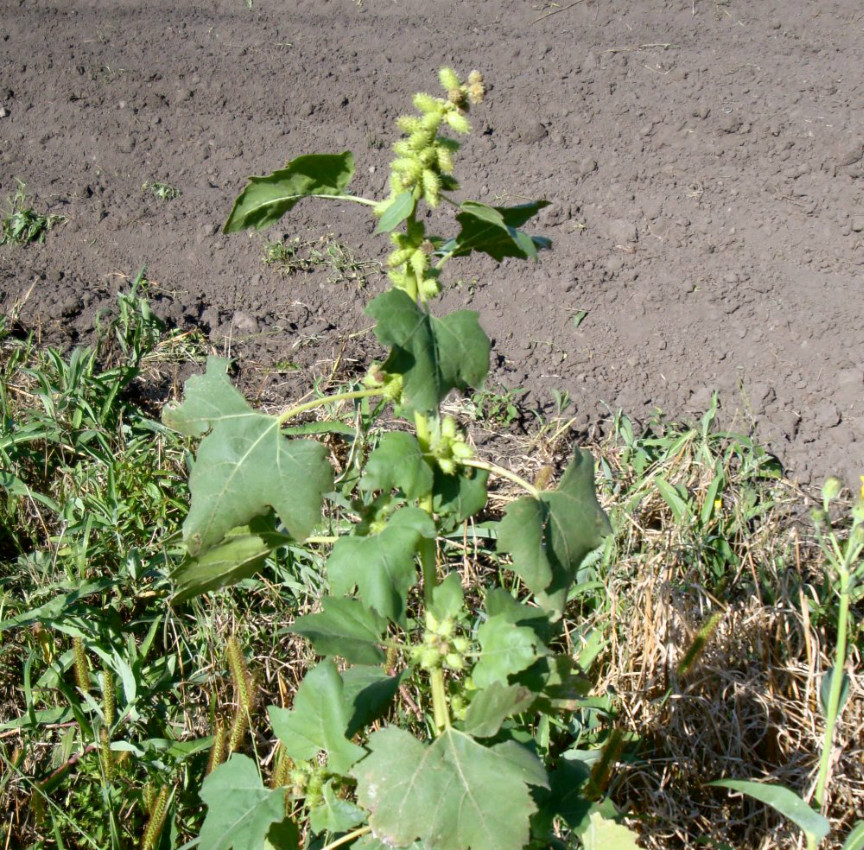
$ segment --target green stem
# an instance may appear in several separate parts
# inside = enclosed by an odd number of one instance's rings
[[[371,832],[371,827],[367,825],[356,829],[342,836],[338,839],[324,846],[321,850],[335,850],[361,836]]]
[[[314,408],[330,403],[381,395],[381,388],[363,389],[362,390],[340,393],[315,399],[288,409],[278,416],[280,424],[283,424],[290,419]]]
[[[433,708],[433,719],[435,724],[436,730],[439,734],[445,730],[450,728],[450,721],[447,696],[443,669],[436,668],[430,671],[430,679]]]
[[[822,810],[833,750],[834,733],[839,713],[839,705],[844,675],[846,652],[848,614],[850,602],[851,577],[845,562],[840,569],[839,609],[837,627],[838,634],[830,689],[826,709],[826,725],[814,799],[818,810]]]
[[[368,206],[376,206],[377,202],[373,200],[367,199],[359,196],[355,196],[347,194],[311,194],[303,196],[329,200],[341,200],[353,202]]]
[[[534,498],[539,498],[540,490],[516,474],[505,468],[490,462],[473,459],[459,461],[462,465],[486,471],[490,473],[509,480],[516,484],[527,492]]]

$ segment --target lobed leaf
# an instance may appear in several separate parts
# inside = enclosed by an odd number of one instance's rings
[[[332,781],[327,781],[322,788],[322,798],[320,803],[309,810],[309,824],[313,833],[320,833],[324,832],[335,833],[345,832],[364,822],[366,818],[366,813],[349,801],[339,797],[334,790]]]
[[[552,244],[547,238],[527,236],[520,228],[541,209],[549,205],[548,201],[542,200],[511,207],[494,207],[472,201],[465,201],[460,206],[461,211],[456,217],[462,227],[458,235],[438,248],[439,253],[465,256],[475,251],[485,253],[500,263],[505,257],[536,258],[538,248],[548,248]]]
[[[183,536],[190,554],[194,557],[221,542],[229,532],[273,508],[294,539],[304,539],[319,521],[324,494],[332,487],[332,471],[326,459],[326,447],[311,440],[292,440],[282,436],[279,418],[254,411],[230,383],[226,373],[227,360],[210,357],[204,375],[195,376],[187,382],[184,401],[179,405],[167,408],[164,417],[166,424],[185,434],[200,436],[204,433],[190,476],[191,507],[183,526]]]
[[[581,836],[585,850],[640,850],[637,840],[638,835],[627,827],[613,820],[605,818],[598,812],[594,811],[590,814],[586,831]]]
[[[289,162],[284,169],[278,170],[266,176],[251,176],[247,186],[236,199],[222,232],[227,233],[250,228],[263,229],[276,223],[302,199],[310,196],[341,197],[354,174],[354,160],[352,154],[347,151],[341,154],[316,154],[300,156]]]
[[[405,846],[418,838],[423,846],[433,846],[441,850],[468,850],[472,848],[495,848],[499,850],[521,850],[529,841],[529,820],[536,808],[528,786],[549,787],[545,771],[537,757],[513,741],[486,748],[467,735],[454,729],[447,729],[428,747],[403,730],[388,726],[374,733],[369,740],[370,755],[353,768],[352,773],[358,783],[357,800],[371,811],[369,822],[377,839],[389,846]]]
[[[561,616],[569,589],[576,577],[581,562],[588,553],[599,545],[610,530],[608,519],[597,501],[594,487],[593,462],[589,453],[578,450],[564,474],[557,490],[540,492],[538,498],[524,497],[511,504],[499,525],[498,540],[499,550],[512,556],[514,570],[524,581],[542,607],[556,616]]]
[[[366,753],[363,749],[347,739],[346,732],[352,713],[343,700],[343,682],[333,661],[328,659],[321,662],[306,674],[296,694],[291,711],[271,705],[268,712],[273,730],[282,743],[288,755],[296,761],[309,761],[315,759],[321,751],[326,752],[328,769],[334,773],[345,774],[355,762]]]
[[[424,311],[404,291],[392,289],[375,298],[365,311],[376,320],[375,334],[391,351],[383,367],[386,372],[403,375],[403,401],[409,409],[421,412],[433,411],[452,389],[465,389],[482,384],[488,371],[490,343],[479,324],[477,314],[472,311],[458,311],[439,319]]]
[[[476,737],[491,737],[497,734],[504,720],[513,715],[528,710],[536,699],[536,695],[529,689],[521,685],[507,685],[494,680],[490,685],[474,695],[466,712],[462,730],[467,733]]]
[[[285,789],[271,789],[264,787],[257,768],[251,759],[243,755],[234,754],[228,761],[220,765],[205,779],[200,792],[201,798],[209,808],[200,833],[199,845],[208,850],[258,850],[263,846],[272,826],[282,823],[285,819]]]
[[[381,664],[386,658],[380,647],[381,638],[387,626],[387,621],[374,611],[366,607],[359,600],[324,596],[321,612],[297,618],[287,631],[302,635],[308,639],[319,654],[340,656],[353,663],[360,664]]]
[[[361,482],[362,489],[388,491],[399,488],[408,499],[415,500],[423,497],[431,493],[433,482],[433,470],[425,458],[416,437],[406,432],[389,432],[382,437],[377,447],[370,453]]]
[[[369,607],[395,622],[403,624],[409,590],[417,581],[418,576],[414,556],[421,537],[435,537],[435,527],[429,515],[417,508],[406,508],[394,514],[387,526],[379,533],[367,537],[353,536],[340,538],[334,546],[326,566],[332,592],[338,595],[348,595],[356,585],[361,600]]]
[[[505,615],[497,615],[488,619],[478,630],[477,635],[482,651],[479,659],[472,671],[472,677],[478,688],[484,688],[496,682],[507,686],[509,675],[518,673],[526,669],[548,651],[540,642],[537,635],[532,629],[514,625]]]

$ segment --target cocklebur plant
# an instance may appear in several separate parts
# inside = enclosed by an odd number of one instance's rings
[[[459,187],[452,173],[459,144],[444,132],[469,132],[468,109],[483,98],[483,78],[474,71],[465,84],[447,68],[439,76],[447,97],[414,96],[417,115],[400,118],[388,198],[378,202],[346,192],[354,167],[351,153],[300,156],[269,176],[252,178],[233,206],[225,231],[269,227],[307,196],[369,205],[394,246],[387,262],[392,285],[365,308],[388,355],[349,390],[290,407],[278,416],[255,411],[229,381],[224,360],[210,359],[205,374],[187,381],[184,401],[165,410],[167,424],[201,440],[190,476],[191,506],[182,532],[188,556],[176,572],[175,603],[251,575],[276,548],[303,543],[331,546],[324,568],[329,589],[316,612],[296,618],[290,631],[308,640],[322,660],[306,672],[290,708],[271,706],[267,714],[279,745],[269,788],[254,761],[237,753],[207,776],[200,794],[208,808],[200,837],[201,848],[390,847],[501,850],[551,846],[636,847],[633,834],[614,820],[614,808],[588,789],[590,769],[549,734],[550,720],[577,707],[590,688],[561,635],[560,619],[585,557],[608,534],[608,521],[595,497],[592,458],[578,448],[555,489],[544,489],[475,456],[458,423],[440,410],[450,391],[481,387],[488,371],[490,344],[474,312],[461,310],[439,317],[431,310],[447,262],[472,253],[533,259],[548,242],[521,229],[547,202],[502,208],[450,197]],[[365,458],[350,499],[334,494],[334,475],[323,443],[286,435],[285,425],[318,406],[369,398],[388,404],[410,429],[384,432]],[[443,557],[442,537],[485,509],[489,475],[505,477],[525,490],[494,526],[499,552],[519,581],[504,586],[468,586]],[[428,232],[424,206],[454,205],[459,232],[448,239]],[[342,505],[339,523],[325,523]]]

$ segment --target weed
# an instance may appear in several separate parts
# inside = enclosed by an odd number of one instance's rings
[[[57,214],[42,214],[35,211],[28,203],[25,191],[25,185],[19,181],[15,194],[7,202],[7,212],[3,215],[0,227],[0,245],[11,244],[23,245],[36,242],[40,243],[44,242],[45,236],[52,228],[67,221],[66,216]]]
[[[299,273],[310,273],[320,269],[326,270],[329,283],[354,283],[361,288],[366,286],[369,276],[381,272],[381,265],[376,261],[358,261],[350,250],[330,236],[324,236],[317,240],[311,241],[302,240],[298,237],[267,242],[264,247],[264,262],[275,267],[284,275]]]
[[[146,181],[142,186],[142,192],[149,194],[161,200],[172,200],[178,198],[181,194],[181,190],[165,182],[153,181]]]

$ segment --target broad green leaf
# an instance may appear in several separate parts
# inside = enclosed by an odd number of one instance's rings
[[[393,850],[392,846],[381,841],[369,832],[363,836],[355,843],[351,845],[351,850]],[[421,842],[414,842],[407,846],[403,845],[399,850],[427,850]]]
[[[830,830],[830,824],[828,820],[808,805],[802,798],[786,787],[747,780],[728,779],[715,781],[708,784],[726,788],[743,793],[771,806],[794,823],[808,835],[813,836],[819,841],[826,837]]]
[[[276,223],[302,199],[311,196],[341,197],[354,174],[354,156],[348,151],[341,154],[317,154],[300,156],[289,162],[285,168],[264,176],[251,176],[247,186],[236,199],[230,215],[223,229],[224,234],[249,228],[263,229]]]
[[[428,514],[417,508],[407,508],[396,513],[381,532],[367,537],[358,536],[342,537],[334,546],[326,565],[332,592],[337,595],[348,595],[356,585],[362,602],[396,623],[404,623],[408,592],[418,579],[414,556],[421,537],[432,537],[435,533],[434,524]]]
[[[503,617],[512,624],[530,628],[536,633],[542,642],[546,643],[553,638],[554,629],[549,620],[549,616],[541,609],[527,605],[515,599],[504,588],[492,588],[487,593],[484,600],[484,606],[488,617],[493,618],[499,616]]]
[[[594,488],[593,461],[589,453],[578,450],[564,474],[557,490],[541,492],[538,498],[524,497],[511,504],[499,526],[498,541],[499,550],[512,556],[514,570],[523,580],[543,608],[555,616],[561,616],[569,587],[577,577],[579,567],[584,557],[601,543],[610,530],[608,519],[597,501]]]
[[[184,540],[192,558],[219,543],[233,529],[246,524],[272,507],[293,538],[303,540],[320,520],[323,496],[332,486],[332,471],[326,459],[326,447],[314,441],[288,439],[282,435],[278,418],[254,411],[231,385],[225,370],[228,361],[210,357],[205,375],[195,376],[186,383],[185,399],[181,405],[165,409],[165,421],[170,427],[193,436],[204,434],[190,476],[191,506],[183,527]]]
[[[396,695],[403,675],[390,676],[379,666],[352,665],[341,673],[343,684],[343,701],[348,709],[350,718],[346,732],[349,739],[381,716]]]
[[[506,257],[536,258],[538,248],[549,248],[552,242],[543,237],[531,237],[519,229],[541,209],[549,205],[549,201],[540,201],[509,207],[492,207],[478,202],[466,201],[460,205],[461,211],[457,217],[462,229],[456,237],[437,248],[440,253],[463,256],[475,251],[485,253],[500,262]]]
[[[494,680],[489,686],[474,695],[467,710],[462,728],[464,732],[479,738],[495,736],[504,720],[513,715],[528,710],[536,699],[536,695],[527,688],[520,685],[506,685]]]
[[[200,833],[200,847],[205,850],[261,850],[272,825],[281,823],[285,817],[285,789],[271,789],[265,788],[254,762],[246,756],[234,754],[229,760],[218,767],[204,780],[200,795],[209,808]]]
[[[319,654],[340,656],[354,664],[379,664],[385,660],[385,654],[380,648],[381,638],[387,626],[387,621],[374,611],[365,607],[359,600],[333,597],[323,597],[322,612],[299,617],[287,631],[307,637]]]
[[[187,556],[171,575],[178,587],[171,599],[172,604],[179,604],[199,594],[235,583],[254,574],[262,567],[267,556],[276,548],[290,541],[290,537],[280,534],[268,526],[266,518],[259,517],[248,526],[232,530],[223,541],[197,557]]]
[[[640,850],[637,840],[638,835],[627,827],[604,817],[596,811],[590,815],[587,829],[581,837],[585,850]]]
[[[408,218],[415,209],[416,201],[411,191],[405,191],[397,195],[387,207],[381,216],[375,231],[376,234],[390,232]]]
[[[858,821],[850,832],[845,841],[841,850],[864,850],[864,821]]]
[[[569,757],[567,752],[558,757],[556,768],[550,775],[551,794],[544,807],[550,816],[558,816],[571,828],[586,828],[589,815],[594,805],[584,794],[584,787],[590,776],[590,768],[583,759]],[[598,749],[597,754],[598,760],[601,754]]]
[[[400,728],[388,727],[373,733],[369,741],[370,755],[353,768],[352,775],[358,780],[357,800],[371,811],[369,822],[376,837],[389,846],[404,846],[417,839],[425,846],[433,846],[438,850],[468,850],[472,848],[495,848],[499,850],[522,850],[529,840],[529,820],[536,807],[528,786],[548,787],[547,777],[541,763],[528,751],[513,742],[484,747],[462,732],[448,728],[428,747]]]
[[[425,459],[417,439],[411,434],[404,432],[389,432],[383,436],[379,444],[369,456],[361,483],[362,489],[388,491],[399,488],[408,499],[415,500],[431,493],[433,481],[432,467]]]
[[[449,618],[457,619],[464,612],[464,595],[461,583],[461,578],[458,572],[451,572],[432,590],[432,603],[429,607],[429,611],[440,621]]]
[[[273,730],[282,743],[288,755],[296,761],[307,761],[315,759],[322,750],[326,753],[328,767],[333,773],[345,774],[356,761],[364,755],[364,750],[347,739],[346,734],[351,714],[343,699],[343,682],[332,660],[328,659],[321,662],[306,674],[295,696],[291,711],[270,705],[268,712]]]
[[[460,474],[446,475],[437,467],[434,473],[433,498],[433,507],[436,512],[442,515],[443,525],[454,527],[483,509],[487,501],[487,487],[488,473],[484,470],[465,468]]]
[[[484,688],[496,682],[507,686],[509,675],[518,673],[527,668],[542,655],[548,654],[548,650],[541,644],[536,634],[532,629],[513,625],[506,616],[499,615],[488,619],[478,630],[477,635],[482,651],[479,659],[472,671],[472,678],[478,688]]]
[[[404,291],[392,289],[375,298],[368,306],[366,312],[376,320],[375,334],[384,345],[392,348],[383,366],[385,372],[403,375],[403,395],[405,405],[412,410],[426,412],[433,411],[453,388],[465,389],[481,385],[488,371],[490,344],[488,338],[479,325],[477,314],[472,311],[457,311],[439,319],[424,311]]]
[[[322,801],[309,811],[309,823],[313,833],[320,833],[324,832],[335,833],[344,832],[363,823],[366,818],[366,812],[347,800],[338,797],[333,789],[332,782],[327,781],[322,787]]]

